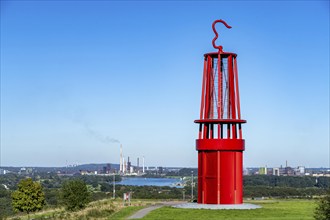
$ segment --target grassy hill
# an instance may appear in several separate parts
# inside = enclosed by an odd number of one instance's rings
[[[257,204],[262,206],[262,209],[248,210],[210,210],[188,209],[184,209],[169,207],[164,207],[154,210],[147,215],[142,219],[149,220],[164,219],[173,220],[177,219],[179,220],[187,219],[192,220],[196,219],[201,220],[223,219],[244,220],[250,219],[275,220],[294,220],[299,219],[304,220],[313,219],[313,215],[316,204],[316,200],[301,200],[303,199],[288,200],[282,199],[284,200],[274,200],[246,201],[249,203]],[[30,215],[30,219],[54,219],[52,220],[66,219],[70,220],[77,219],[114,219],[118,220],[122,219],[126,219],[140,209],[162,202],[159,200],[132,200],[132,206],[123,206],[122,200],[114,200],[108,199],[90,203],[84,210],[82,210],[75,212],[69,212],[62,209],[55,209],[45,210],[41,212]],[[11,218],[17,220],[19,219],[24,220],[28,219],[28,215],[22,215]]]

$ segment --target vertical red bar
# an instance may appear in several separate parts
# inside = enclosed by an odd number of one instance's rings
[[[203,155],[203,177],[202,181],[203,179],[202,190],[202,199],[203,203],[207,203],[206,194],[206,176],[207,164],[206,153],[204,150]]]
[[[218,73],[218,119],[221,119],[222,117],[222,113],[223,109],[222,111],[223,106],[222,99],[223,94],[222,93],[223,88],[222,79],[223,81],[222,77],[221,62],[222,62],[221,59],[221,55],[222,54],[218,53],[218,67],[217,65]]]
[[[217,151],[217,204],[220,204],[221,192],[221,179],[220,176],[221,178],[220,166],[221,168],[220,159],[220,151]]]
[[[235,158],[235,164],[236,162],[235,169],[235,177],[236,175],[235,182],[235,192],[236,190],[235,197],[235,204],[239,204],[243,203],[243,165],[243,153],[241,152],[235,152],[236,157]]]
[[[236,119],[236,114],[235,93],[234,80],[233,63],[233,57],[231,54],[228,59],[228,78],[230,79],[229,82],[229,89],[230,103],[230,107],[231,115],[230,115],[232,119]]]
[[[236,99],[235,92],[234,81],[233,62],[233,57],[231,54],[228,59],[228,70],[229,88],[229,93],[230,101],[229,106],[231,113],[231,115],[229,117],[233,119],[236,119],[236,112],[235,97]],[[233,139],[237,138],[236,131],[236,124],[233,124],[231,125],[232,129],[232,137]]]
[[[231,58],[230,60],[231,54],[227,59],[227,81],[226,85],[228,93],[227,96],[227,119],[230,119],[231,117],[231,76],[229,66],[230,66]]]
[[[238,119],[241,119],[240,104],[239,88],[238,79],[238,74],[237,61],[235,57],[234,62],[234,66],[235,82],[236,97],[237,103],[237,107]]]
[[[215,97],[214,90],[214,77],[213,68],[212,71],[210,74],[211,78],[210,79],[210,101],[209,114],[209,118],[212,119],[214,118],[214,95]]]
[[[208,56],[208,61],[207,78],[206,95],[206,112],[205,119],[209,119],[211,115],[211,111],[213,111],[212,107],[211,109],[213,99],[212,94],[212,86],[213,82],[212,77],[212,57],[210,56]]]
[[[222,102],[223,92],[222,71],[221,67],[223,66],[221,64],[222,60],[220,51],[219,50],[218,57],[218,77],[218,104],[217,108],[218,114],[218,119],[222,119],[223,117],[223,100]],[[219,123],[218,125],[218,139],[222,138],[222,125],[221,127]]]
[[[233,204],[234,202],[234,156],[235,152],[227,151],[221,151],[220,154],[220,169],[221,177],[220,175],[221,183],[221,187],[220,185],[221,192],[220,203],[223,204]]]
[[[204,110],[204,115],[203,119],[207,119],[209,115],[209,103],[210,99],[209,95],[210,97],[209,90],[209,84],[210,78],[209,80],[210,64],[210,58],[208,55],[207,60],[207,67],[206,76],[205,93],[205,101],[204,105],[205,103]]]
[[[237,118],[240,119],[241,119],[240,104],[239,87],[238,76],[237,59],[238,58],[234,57],[234,76],[236,96],[236,102],[237,114]],[[238,124],[239,135],[239,139],[240,139],[244,138],[242,137],[242,133],[241,124]]]
[[[205,90],[206,78],[207,64],[207,60],[205,56],[204,61],[203,77],[202,80],[202,89],[201,102],[200,115],[200,119],[204,118],[203,117],[203,112],[205,111],[204,107],[205,109]]]
[[[206,173],[205,178],[206,176],[205,183],[206,185],[205,196],[208,204],[217,204],[217,168],[218,170],[217,163],[218,165],[217,158],[217,151],[206,151]]]
[[[198,200],[197,198],[198,202],[198,203],[202,203],[202,199],[203,185],[203,168],[204,170],[203,163],[203,153],[204,153],[203,151],[199,151],[198,154]]]

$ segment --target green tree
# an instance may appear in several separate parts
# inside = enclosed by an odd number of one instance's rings
[[[12,193],[12,206],[15,211],[18,211],[25,212],[28,214],[42,209],[45,204],[45,197],[43,192],[42,187],[39,182],[34,182],[31,178],[27,178],[22,180],[18,183],[18,189]]]
[[[89,203],[90,199],[90,195],[88,191],[87,186],[84,181],[77,179],[73,180],[70,180],[63,183],[61,190],[61,199],[66,208],[71,211],[81,209],[83,208]]]
[[[330,218],[330,188],[329,188],[325,197],[321,198],[315,211],[314,216],[316,220],[329,220]]]
[[[12,209],[11,202],[11,195],[10,191],[1,184],[0,185],[0,219],[4,219],[8,216],[12,215],[14,213]]]

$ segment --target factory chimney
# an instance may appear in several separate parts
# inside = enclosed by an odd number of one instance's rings
[[[145,159],[143,155],[142,167],[143,165],[142,172],[145,173]]]
[[[126,173],[126,168],[125,159],[123,156],[122,158],[123,169],[122,172],[125,173]]]
[[[127,170],[130,174],[131,172],[131,164],[130,159],[128,156],[127,166]]]
[[[123,171],[123,161],[122,148],[122,143],[120,146],[120,173],[124,172]]]

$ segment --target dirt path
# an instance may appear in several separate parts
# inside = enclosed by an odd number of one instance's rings
[[[168,206],[180,204],[187,203],[185,202],[177,201],[179,202],[163,202],[163,203],[151,206],[148,207],[140,210],[136,212],[136,213],[126,219],[138,219],[142,218],[150,212],[154,210],[164,206]]]

